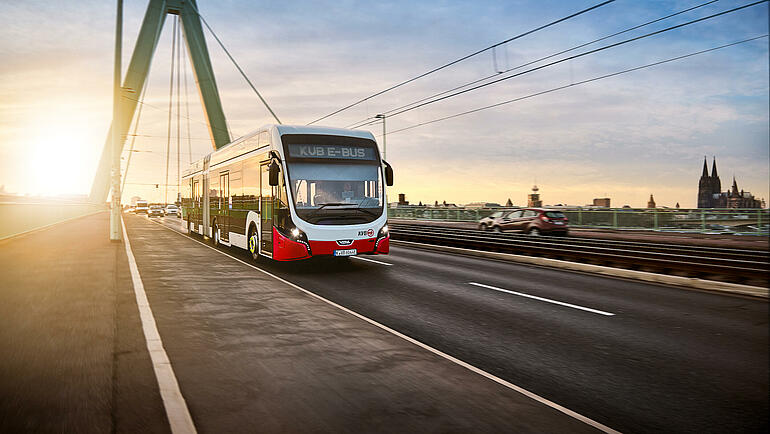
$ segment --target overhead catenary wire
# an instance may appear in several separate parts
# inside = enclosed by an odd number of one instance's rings
[[[412,82],[461,62],[482,53],[504,44],[531,34],[588,12],[606,5],[616,0],[607,0],[595,5],[541,26],[481,49],[423,73],[382,90],[332,112],[306,124],[311,125],[356,106],[368,100]]]
[[[759,39],[768,37],[768,34],[762,35],[723,45],[683,55],[612,73],[603,75],[534,93],[493,104],[451,115],[416,124],[387,132],[390,135],[427,125],[455,118],[501,106],[555,92],[569,88],[636,71],[680,60],[702,54],[753,41]]]
[[[602,37],[569,48],[522,64],[514,67],[508,67],[504,70],[463,84],[444,91],[433,94],[415,101],[381,113],[387,116],[394,112],[446,94],[490,79],[509,72],[570,52],[628,32],[686,13],[705,6],[718,2],[720,0],[711,0],[667,15]],[[350,124],[344,128],[357,128],[360,126],[367,125],[374,117],[367,118]]]
[[[727,10],[666,28],[628,39],[564,58],[542,65],[508,76],[469,88],[442,96],[398,111],[392,112],[389,117],[395,116],[438,102],[485,87],[549,67],[565,62],[633,42],[700,22],[751,7],[759,4],[766,3],[770,0],[760,0],[755,2]]]
[[[207,22],[197,9],[194,3],[189,3],[189,4],[201,20],[234,65],[241,75],[256,94],[278,124],[282,124],[282,123],[275,113],[239,65]]]
[[[163,108],[159,107],[137,99],[124,95],[123,98],[136,102],[144,106],[149,107],[156,110],[164,112],[168,112],[170,110]],[[209,124],[206,122],[187,116],[182,116],[189,120],[214,129],[220,131],[227,131]],[[236,136],[239,136],[236,132]],[[209,137],[207,140],[211,140]],[[164,138],[167,136],[163,136]]]

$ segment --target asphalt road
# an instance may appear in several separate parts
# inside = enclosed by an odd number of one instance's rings
[[[625,280],[393,246],[390,255],[336,260],[313,260],[295,263],[261,262],[258,266],[321,296],[559,404],[622,432],[764,432],[768,430],[768,302],[749,298],[687,290]],[[247,261],[244,250],[222,248],[223,252]],[[170,218],[158,222],[181,231],[178,220]],[[190,240],[189,251],[206,248]]]

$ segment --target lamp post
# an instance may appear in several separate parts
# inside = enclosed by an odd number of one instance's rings
[[[121,231],[121,195],[120,170],[121,164],[120,160],[122,147],[120,123],[120,108],[122,92],[121,85],[121,59],[123,8],[123,0],[117,0],[117,8],[115,46],[114,75],[113,103],[112,138],[111,186],[110,241],[118,241],[122,240]]]
[[[382,134],[383,140],[383,160],[386,160],[386,116],[383,114],[378,114],[374,117],[381,120],[382,118],[383,136]]]

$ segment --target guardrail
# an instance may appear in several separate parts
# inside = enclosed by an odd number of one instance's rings
[[[0,240],[6,238],[70,219],[107,209],[107,205],[88,203],[66,202],[0,202]]]
[[[607,209],[564,208],[554,207],[553,209],[563,212],[567,216],[571,227],[682,232],[716,233],[750,235],[770,235],[770,210],[766,209],[633,209],[625,208]],[[465,222],[475,222],[495,212],[513,210],[521,208],[479,208],[401,206],[388,209],[389,218]]]

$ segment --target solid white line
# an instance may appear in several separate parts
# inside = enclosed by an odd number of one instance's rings
[[[350,256],[354,259],[371,262],[379,264],[388,266],[392,266],[393,264],[388,263],[380,261],[367,258],[365,258],[357,256]]]
[[[558,301],[536,296],[500,288],[475,282],[469,282],[470,285],[481,287],[493,290],[511,294],[524,297],[568,307],[607,316],[613,316],[616,314],[603,311],[585,307],[568,303]]]
[[[126,252],[137,303],[148,350],[152,361],[153,367],[172,433],[177,434],[195,434],[196,430],[184,398],[181,393],[175,374],[164,348],[145,292],[142,280],[132,251],[124,222],[121,221]]]
[[[589,418],[540,396],[521,387],[500,378],[483,370],[410,337],[336,303],[271,273],[204,243],[189,237],[180,232],[163,225],[155,223],[166,229],[176,233],[254,269],[294,288],[306,294],[356,317],[385,331],[433,353],[471,371],[530,398],[589,425],[603,432],[619,434],[619,432]]]

